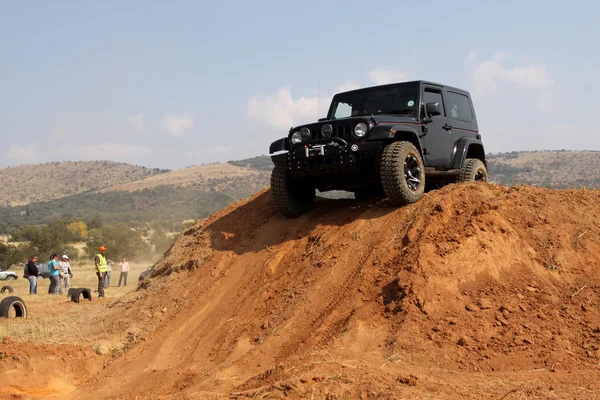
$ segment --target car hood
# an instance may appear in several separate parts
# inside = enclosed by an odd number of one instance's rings
[[[365,116],[357,116],[337,119],[325,120],[318,122],[301,125],[292,128],[290,132],[295,131],[303,127],[307,127],[310,129],[318,128],[326,124],[339,125],[355,125],[360,122],[375,125],[382,123],[390,124],[391,123],[418,123],[417,119],[411,116],[403,116],[387,114],[379,114],[381,115]]]

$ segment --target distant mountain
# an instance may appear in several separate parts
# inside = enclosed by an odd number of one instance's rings
[[[265,187],[268,183],[268,176],[262,170],[245,168],[230,164],[215,163],[197,166],[193,166],[146,178],[141,180],[119,184],[101,190],[101,192],[127,191],[132,192],[164,186],[174,186],[203,191],[216,192],[220,192],[241,191],[251,193],[258,191]]]
[[[92,161],[88,162],[59,162],[12,167],[0,169],[0,206],[11,206],[24,205],[34,202],[46,201],[133,181],[168,172],[169,170],[155,169],[108,161]]]
[[[242,160],[231,161],[226,164],[210,164],[190,167],[174,171],[151,169],[123,164],[104,162],[59,163],[11,168],[0,170],[2,189],[0,195],[7,201],[21,205],[0,207],[0,233],[9,233],[18,227],[43,224],[59,219],[74,218],[87,221],[100,217],[105,222],[124,222],[132,226],[140,226],[152,222],[160,222],[174,226],[184,220],[202,218],[239,199],[247,197],[269,185],[270,171],[273,165],[269,156],[260,156]],[[487,155],[491,181],[506,185],[523,184],[560,188],[600,188],[600,151],[538,151],[534,152],[512,152]],[[352,196],[344,192],[326,194]]]
[[[179,223],[184,220],[203,218],[237,200],[251,195],[269,185],[270,172],[226,164],[214,164],[196,166],[156,174],[133,181],[116,181],[108,187],[90,188],[82,192],[43,201],[34,201],[24,205],[8,207],[0,207],[0,233],[10,233],[16,228],[31,225],[47,224],[58,219],[67,219],[74,218],[88,222],[97,217],[108,223],[115,222],[124,222],[132,226],[140,226],[150,222]]]
[[[600,188],[600,151],[528,151],[487,154],[487,158],[490,180],[505,185],[526,184],[544,187],[565,188]],[[272,163],[269,156],[260,156],[242,160],[229,162],[229,163],[261,171],[271,171]]]
[[[544,187],[561,188],[579,188],[583,187],[600,189],[600,151],[562,151],[509,152],[508,153],[488,154],[487,157],[491,180],[505,185],[526,184]]]

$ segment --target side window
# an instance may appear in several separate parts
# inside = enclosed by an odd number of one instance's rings
[[[457,93],[453,92],[447,92],[448,96],[447,97],[449,108],[452,118],[460,121],[469,122],[473,122],[473,114],[470,103],[468,97],[462,94]]]
[[[428,103],[433,103],[438,102],[440,105],[442,110],[442,116],[445,116],[445,109],[442,96],[441,91],[437,91],[432,89],[425,89],[423,97],[423,101],[424,105]]]
[[[336,119],[350,117],[352,113],[352,106],[348,104],[342,102],[338,102],[340,103],[337,103],[336,108],[334,114],[334,119]]]

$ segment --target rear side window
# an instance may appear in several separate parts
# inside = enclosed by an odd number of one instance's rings
[[[447,92],[448,103],[449,111],[453,119],[454,119],[466,122],[473,122],[474,118],[470,103],[469,98],[465,95],[453,92]]]
[[[445,109],[443,101],[441,92],[431,89],[425,89],[423,97],[423,104],[425,105],[428,103],[439,103],[441,108],[442,114],[442,116],[445,116]]]

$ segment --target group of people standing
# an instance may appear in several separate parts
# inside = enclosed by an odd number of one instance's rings
[[[59,262],[59,254],[53,253],[48,264],[50,284],[48,292],[50,294],[63,294],[63,288],[67,291],[70,287],[70,281],[73,276],[68,256],[64,254]],[[31,255],[26,267],[26,275],[30,282],[30,294],[37,294],[37,279],[40,274],[37,264],[37,255]]]
[[[63,294],[63,288],[66,292],[71,286],[71,279],[73,276],[68,256],[64,254],[61,258],[58,253],[53,253],[48,264],[48,268],[50,283],[48,294]],[[98,293],[99,297],[104,297],[104,288],[110,287],[110,279],[113,262],[107,259],[105,255],[106,248],[103,246],[99,246],[99,254],[95,256],[95,272],[98,278]],[[25,269],[25,277],[29,279],[30,283],[30,294],[37,294],[37,277],[42,275],[38,267],[37,261],[38,259],[37,255],[31,255]],[[130,268],[126,258],[122,258],[120,265],[120,275],[118,285],[120,288],[122,281],[126,287],[128,273]]]

